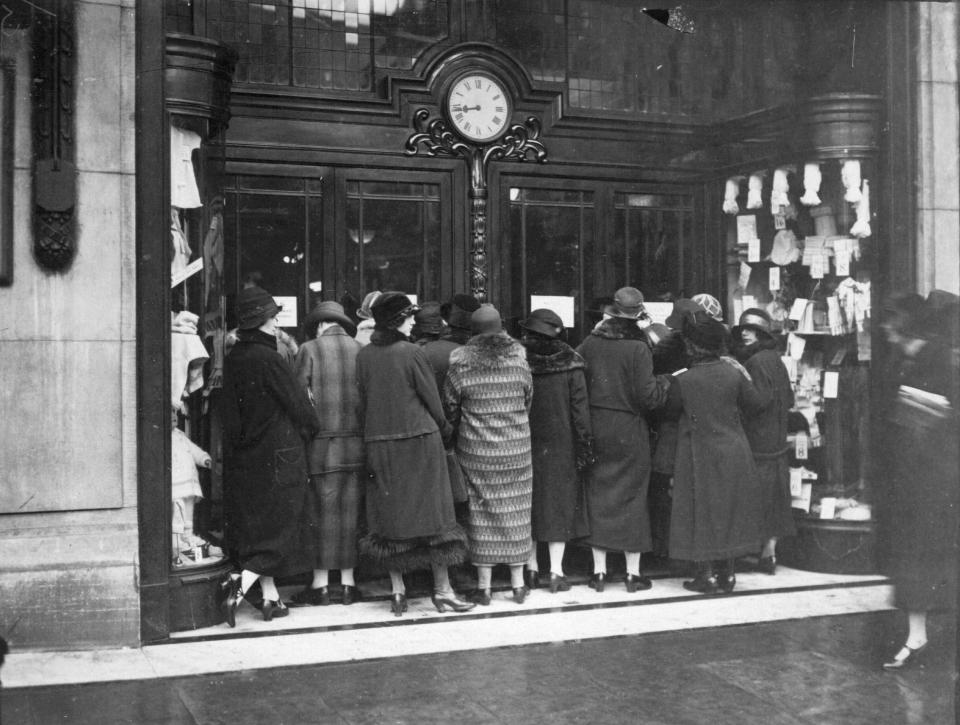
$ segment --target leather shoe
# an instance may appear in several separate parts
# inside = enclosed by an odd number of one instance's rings
[[[296,606],[326,606],[331,603],[328,585],[317,588],[306,588],[292,596],[291,603]]]
[[[360,600],[361,598],[359,591],[354,585],[342,585],[342,605],[350,605]]]
[[[628,573],[625,578],[625,585],[627,593],[633,593],[639,591],[644,591],[652,588],[652,582],[650,578],[642,574],[638,575],[634,575]]]
[[[261,609],[263,616],[263,620],[268,622],[275,618],[281,618],[289,615],[289,610],[281,600],[274,601],[264,599]]]
[[[777,561],[775,556],[769,556],[765,557],[759,557],[758,570],[763,573],[770,575],[776,575]]]
[[[707,594],[712,594],[716,592],[718,587],[717,577],[711,573],[709,576],[698,576],[693,580],[683,582],[683,587],[689,591]]]
[[[244,598],[241,589],[241,580],[239,576],[234,577],[230,576],[225,581],[221,583],[221,587],[225,590],[225,595],[221,607],[224,618],[229,627],[235,628],[235,614],[240,602]]]
[[[539,587],[539,572],[536,570],[527,570],[524,575],[525,584],[528,590],[533,590]]]
[[[599,593],[604,591],[606,577],[605,573],[596,573],[591,576],[587,586],[589,586]]]
[[[554,594],[558,592],[565,592],[570,590],[571,586],[565,576],[551,573],[550,577],[549,586],[550,592]]]
[[[512,589],[514,602],[518,604],[523,604],[525,600],[528,590],[526,587],[517,587]]]
[[[888,662],[882,663],[882,668],[888,671],[904,669],[916,664],[919,660],[922,653],[926,650],[929,643],[925,643],[919,647],[913,648],[906,645],[902,648],[907,650],[907,655],[902,658],[895,658]]]
[[[434,594],[432,597],[432,601],[438,612],[445,612],[448,607],[454,612],[460,613],[472,610],[477,604],[459,599],[455,594],[446,595]]]
[[[489,606],[491,602],[491,589],[476,589],[468,597],[469,601],[484,606]]]
[[[396,593],[391,596],[391,612],[397,617],[399,617],[408,610],[408,605],[406,595],[403,593]]]

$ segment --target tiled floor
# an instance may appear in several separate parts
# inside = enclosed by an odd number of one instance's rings
[[[902,617],[893,611],[883,611],[527,646],[458,651],[353,662],[239,671],[227,674],[4,690],[1,721],[6,725],[151,723],[228,725],[330,723],[338,725],[428,723],[555,725],[571,723],[674,725],[904,725],[953,723],[954,629],[951,616],[931,619],[934,643],[923,666],[899,674],[885,673],[876,666],[902,636]],[[379,629],[385,643],[402,629]],[[255,638],[263,643],[285,638]]]

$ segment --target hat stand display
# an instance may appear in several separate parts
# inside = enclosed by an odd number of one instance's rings
[[[797,410],[810,424],[788,436],[796,536],[780,540],[777,559],[787,566],[821,572],[868,574],[876,571],[869,457],[872,422],[868,415],[871,386],[871,282],[879,268],[871,239],[875,229],[869,186],[877,167],[880,108],[878,97],[863,94],[835,93],[806,99],[795,127],[781,141],[783,156],[766,157],[763,164],[733,169],[716,181],[717,217],[726,224],[729,243],[727,308],[734,323],[745,308],[757,307],[769,313],[783,346],[783,356],[793,384]],[[747,200],[738,195],[737,178],[747,178]]]

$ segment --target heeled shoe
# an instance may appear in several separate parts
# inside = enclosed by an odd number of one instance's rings
[[[903,669],[915,665],[919,660],[921,655],[927,648],[929,641],[917,648],[913,648],[905,644],[902,648],[908,651],[907,655],[902,658],[889,661],[882,664],[882,669],[887,671]]]
[[[591,575],[588,585],[589,586],[599,593],[604,591],[606,577],[605,573],[596,573]]]
[[[468,597],[469,601],[484,606],[490,606],[492,596],[490,589],[476,589]]]
[[[734,590],[736,583],[736,578],[735,574],[729,573],[725,573],[717,576],[717,586],[720,591],[729,594]]]
[[[775,575],[776,573],[777,563],[776,556],[771,555],[766,557],[760,556],[758,563],[758,571],[770,575]]]
[[[523,604],[527,595],[528,591],[527,587],[517,587],[512,589],[513,595],[513,599],[515,603],[519,604]]]
[[[225,590],[224,600],[221,604],[221,610],[224,616],[224,620],[230,628],[234,628],[236,623],[235,618],[236,611],[243,598],[243,594],[241,591],[241,578],[238,576],[234,578],[230,577],[225,581],[221,583],[221,587]]]
[[[642,574],[635,575],[628,573],[624,580],[627,593],[634,593],[638,591],[644,591],[652,588],[652,582],[650,578]]]
[[[275,618],[281,618],[289,615],[289,610],[283,602],[279,600],[276,601],[264,599],[261,609],[264,621],[268,622]]]
[[[539,587],[539,572],[536,570],[527,570],[524,575],[524,579],[527,589],[531,591]]]
[[[549,583],[549,589],[552,594],[559,592],[565,592],[570,590],[571,586],[565,576],[551,573]]]
[[[358,589],[353,585],[342,585],[342,605],[351,605],[361,599]]]
[[[447,595],[433,594],[432,601],[438,612],[445,612],[448,606],[454,612],[460,613],[472,610],[476,605],[476,603],[462,600],[457,597],[456,594]]]
[[[709,569],[698,571],[694,579],[682,582],[683,587],[689,591],[705,594],[711,594],[716,593],[718,586],[717,576]]]
[[[295,606],[326,606],[331,603],[328,585],[316,588],[312,588],[308,587],[293,595],[290,602]]]
[[[399,617],[408,610],[408,602],[405,594],[401,593],[392,594],[390,608],[395,617]]]

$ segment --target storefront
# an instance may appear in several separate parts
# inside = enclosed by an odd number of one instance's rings
[[[919,200],[899,187],[920,173],[917,151],[895,139],[915,137],[917,118],[933,112],[918,90],[918,47],[936,9],[889,2],[881,11],[865,2],[691,2],[671,14],[646,13],[634,2],[606,1],[515,3],[492,0],[301,0],[271,4],[223,0],[170,1],[137,7],[136,254],[126,278],[136,312],[134,405],[125,403],[127,437],[135,430],[135,467],[136,561],[139,642],[155,641],[193,622],[183,607],[209,608],[209,600],[186,592],[217,576],[217,551],[171,539],[178,513],[170,504],[174,429],[212,455],[212,468],[199,471],[203,498],[191,516],[196,535],[210,539],[222,526],[217,374],[232,321],[233,301],[246,280],[255,279],[284,302],[284,331],[299,341],[303,318],[317,300],[338,300],[351,312],[372,289],[399,289],[425,302],[468,291],[495,304],[511,325],[539,304],[556,305],[567,317],[574,343],[593,325],[602,299],[624,284],[636,285],[652,303],[706,291],[724,301],[727,322],[752,303],[768,307],[806,342],[794,359],[810,405],[795,467],[819,475],[814,486],[801,474],[798,500],[816,516],[820,497],[869,502],[872,346],[870,309],[891,289],[956,286],[957,273],[926,271],[930,245],[917,235]],[[205,354],[171,354],[171,313],[187,312]],[[852,160],[869,188],[869,207],[846,199]],[[805,203],[807,165],[816,165],[822,180],[819,205]],[[199,372],[204,379],[173,391],[179,410],[171,409],[169,380]],[[859,303],[837,313],[829,299],[853,286]],[[186,196],[173,158],[185,159],[197,192]],[[869,235],[849,234],[856,221],[870,222]],[[956,265],[955,251],[938,248],[942,261]],[[127,629],[111,640],[131,641]]]

